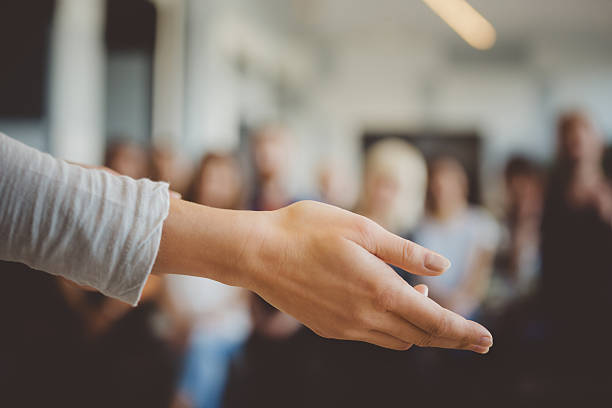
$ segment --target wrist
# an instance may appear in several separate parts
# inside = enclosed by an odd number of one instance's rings
[[[266,223],[272,213],[216,209],[172,198],[168,217],[164,223],[159,251],[154,268],[154,273],[192,275],[211,279],[233,286],[239,286],[251,289],[255,286],[262,264],[260,254],[265,238],[264,233],[269,230]]]
[[[213,221],[220,225],[220,235],[206,237],[212,242],[215,249],[211,259],[206,259],[205,262],[212,262],[216,265],[210,271],[217,271],[216,275],[207,277],[229,285],[242,287],[254,291],[259,287],[267,272],[266,265],[266,256],[271,233],[274,229],[273,219],[275,212],[269,212],[225,210],[218,210],[219,212]],[[225,235],[222,231],[227,231],[229,225],[229,231]]]

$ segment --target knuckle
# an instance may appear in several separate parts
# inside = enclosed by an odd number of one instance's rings
[[[366,217],[362,216],[357,217],[356,225],[357,227],[363,235],[370,235],[372,230],[372,221]]]
[[[373,221],[363,216],[357,216],[353,224],[356,229],[358,235],[365,248],[369,251],[375,251],[375,243],[373,238],[375,225]]]
[[[430,331],[429,329],[430,334],[434,337],[440,337],[444,335],[447,331],[450,323],[448,315],[445,313],[440,313],[436,320],[432,323]]]
[[[360,327],[363,328],[367,328],[371,325],[372,319],[370,318],[370,314],[367,310],[363,309],[355,309],[352,316],[353,321]]]
[[[397,301],[397,297],[396,290],[388,286],[387,286],[377,291],[375,300],[375,304],[377,308],[383,311],[389,311],[394,310]]]
[[[472,338],[469,332],[467,331],[466,331],[461,335],[460,340],[461,346],[464,347],[469,346],[472,342]],[[468,322],[463,318],[462,318],[464,323]]]
[[[434,338],[435,336],[429,333],[424,333],[418,340],[415,344],[416,344],[421,347],[430,347],[433,343]]]
[[[403,258],[401,259],[403,264],[407,265],[411,264],[414,260],[415,255],[416,251],[416,246],[410,242],[406,241],[402,244],[401,257]]]

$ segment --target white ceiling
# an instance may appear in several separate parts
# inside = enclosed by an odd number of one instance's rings
[[[432,11],[419,0],[293,0],[297,20],[303,23],[308,30],[331,39],[371,31],[388,31],[437,36],[450,36],[454,34]],[[612,0],[467,0],[496,27],[500,39],[516,40],[541,35],[595,36],[612,41]]]

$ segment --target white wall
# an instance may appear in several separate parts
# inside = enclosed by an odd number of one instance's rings
[[[238,142],[238,121],[244,116],[249,123],[279,118],[291,126],[294,138],[291,183],[297,193],[310,196],[316,189],[315,175],[318,162],[335,157],[348,163],[352,174],[359,175],[361,138],[364,130],[413,130],[427,129],[477,130],[484,138],[485,177],[496,174],[509,154],[521,151],[544,160],[551,154],[555,117],[561,109],[583,106],[607,134],[612,136],[612,116],[607,112],[612,105],[612,51],[603,39],[586,37],[530,36],[528,42],[502,40],[490,54],[472,54],[461,41],[443,37],[417,36],[383,29],[321,37],[315,32],[292,30],[286,26],[299,25],[299,17],[291,14],[290,7],[271,0],[248,2],[240,0],[193,0],[189,10],[186,93],[186,148],[197,155],[206,150],[234,148]],[[279,67],[297,59],[292,88],[300,101],[296,106],[283,106],[269,78],[280,78]],[[235,57],[246,56],[256,67],[247,74],[236,72]]]
[[[407,34],[396,28],[343,32],[325,36],[301,24],[302,15],[294,9],[295,2],[273,0],[157,0],[161,4],[182,4],[184,16],[174,15],[184,26],[174,31],[184,45],[184,56],[169,59],[177,68],[168,68],[166,86],[181,101],[169,103],[173,110],[161,107],[155,111],[153,133],[171,133],[178,147],[195,159],[207,150],[230,149],[237,147],[240,119],[250,124],[281,119],[293,129],[294,167],[290,180],[295,192],[308,195],[315,191],[315,169],[322,159],[341,158],[357,176],[360,168],[360,138],[364,130],[416,130],[427,128],[479,130],[485,139],[485,168],[489,176],[498,170],[505,157],[511,152],[524,151],[541,158],[550,157],[554,120],[559,110],[569,107],[584,107],[608,136],[612,136],[612,51],[606,38],[590,36],[559,36],[531,34],[513,44],[519,51],[516,56],[503,50],[513,45],[502,35],[490,54],[465,54],[466,46],[462,42],[426,32]],[[28,122],[13,121],[0,124],[4,130],[44,149],[45,121]],[[108,81],[114,89],[139,76],[133,61],[111,61]],[[145,112],[124,112],[128,115],[112,114],[118,122],[106,125],[110,133],[128,128],[135,133],[144,132],[134,119]],[[87,103],[86,96],[98,100],[98,83],[93,90],[74,85],[70,89]],[[278,87],[281,81],[292,95],[290,102],[281,98]],[[247,60],[249,67],[244,73],[236,67],[239,58]],[[134,90],[126,98],[144,99],[140,91]],[[79,0],[62,0],[74,7],[85,4]],[[81,60],[91,51],[83,50],[72,56]],[[109,99],[106,109],[115,110],[119,106]],[[75,37],[65,34],[64,41],[71,42]],[[87,0],[90,8],[99,0]],[[99,151],[99,134],[94,144]],[[74,64],[66,63],[68,73]],[[83,107],[73,100],[72,106]],[[60,99],[51,102],[58,107]]]
[[[185,74],[185,132],[180,144],[182,150],[195,159],[207,151],[236,149],[240,141],[239,133],[241,122],[251,126],[279,120],[289,125],[293,134],[294,171],[290,178],[290,184],[296,194],[313,191],[308,167],[317,160],[312,157],[314,140],[309,136],[315,133],[304,129],[320,127],[320,121],[312,117],[312,110],[307,107],[291,105],[283,102],[278,88],[281,82],[299,99],[309,102],[306,90],[313,80],[316,58],[307,39],[302,38],[292,29],[289,21],[285,18],[290,12],[291,3],[274,0],[263,0],[255,2],[246,0],[192,0],[187,2]]]
[[[488,175],[500,169],[509,154],[518,151],[543,159],[549,158],[552,151],[554,120],[560,110],[573,107],[584,107],[608,136],[612,137],[612,54],[609,46],[588,40],[571,42],[566,39],[537,39],[529,45],[519,62],[502,55],[489,58],[475,58],[473,62],[454,57],[452,47],[464,44],[444,43],[425,38],[406,38],[398,34],[388,33],[378,37],[353,35],[330,44],[331,68],[312,96],[324,107],[330,127],[330,144],[338,154],[350,153],[355,172],[359,167],[358,151],[363,130],[417,130],[425,128],[464,130],[478,130],[485,139],[485,169]]]
[[[26,144],[37,149],[44,151],[48,150],[47,132],[46,121],[42,119],[0,119],[0,132],[1,132]]]

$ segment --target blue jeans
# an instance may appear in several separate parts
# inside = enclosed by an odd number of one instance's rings
[[[221,337],[211,332],[199,331],[192,336],[191,343],[186,353],[183,371],[179,383],[179,389],[182,394],[189,398],[195,408],[217,408],[221,407],[223,397],[229,371],[229,367],[233,357],[242,347],[246,339],[229,339]]]

